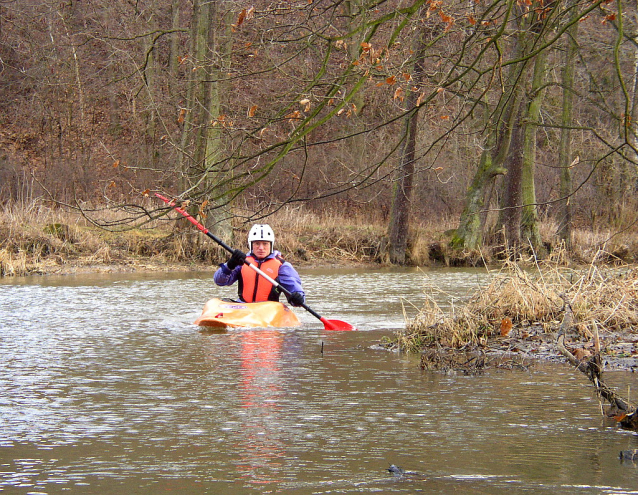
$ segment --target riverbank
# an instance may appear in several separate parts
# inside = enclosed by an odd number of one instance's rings
[[[25,206],[4,206],[0,211],[0,276],[14,276],[79,273],[83,272],[209,270],[226,259],[229,254],[175,213],[128,229],[106,209],[99,227],[76,212],[53,208],[36,202]],[[290,261],[298,266],[388,265],[386,227],[382,219],[369,216],[311,212],[297,207],[283,209],[267,219],[276,232],[276,248]],[[628,231],[620,233],[579,230],[574,233],[574,249],[568,254],[555,235],[556,226],[547,221],[540,226],[544,244],[550,250],[549,261],[564,266],[598,264],[612,265],[638,263],[638,236]],[[448,246],[457,220],[451,218],[413,225],[408,241],[407,263],[412,266],[500,266],[503,262],[503,247],[496,242],[485,246],[480,252],[457,251]],[[238,223],[230,233],[219,234],[227,244],[235,247],[245,246],[247,225]],[[534,258],[518,260],[533,265]],[[149,211],[158,205],[148,202]]]
[[[0,211],[0,276],[8,277],[15,276],[101,272],[211,270],[228,257],[227,252],[179,217],[155,220],[137,228],[117,231],[98,227],[79,215],[37,205],[27,208],[7,207]],[[297,266],[383,264],[381,253],[384,235],[381,225],[359,222],[357,218],[350,219],[355,224],[348,224],[342,218],[317,216],[297,211],[285,210],[269,220],[277,233],[276,247],[286,258]],[[234,247],[246,246],[245,225],[239,225],[228,235],[219,234],[226,243]],[[104,223],[116,222],[105,218]]]
[[[602,370],[638,371],[638,266],[615,267],[595,265],[572,269],[548,262],[542,262],[534,269],[523,269],[519,264],[508,264],[495,272],[487,284],[470,297],[466,304],[456,306],[451,313],[444,313],[431,295],[426,294],[424,303],[418,315],[406,324],[405,330],[383,344],[383,348],[421,354],[422,369],[475,373],[487,368],[527,367],[538,361],[564,361],[573,357],[580,363],[586,363],[593,359],[599,359]],[[563,339],[563,349],[559,343],[560,335]]]

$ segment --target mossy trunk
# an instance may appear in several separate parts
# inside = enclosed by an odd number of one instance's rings
[[[195,0],[191,27],[193,68],[190,72],[192,79],[189,83],[186,107],[183,114],[183,124],[181,164],[180,169],[182,173],[181,191],[199,199],[198,203],[205,206],[199,211],[206,214],[202,221],[212,232],[230,241],[232,233],[230,207],[225,204],[224,191],[217,186],[225,178],[220,157],[224,155],[223,130],[223,123],[220,118],[223,112],[223,68],[227,70],[230,62],[230,11],[224,11],[219,7],[225,3],[216,1],[206,2]]]
[[[535,169],[537,128],[540,118],[540,112],[544,93],[542,89],[544,82],[546,70],[546,52],[542,51],[535,56],[531,93],[531,98],[527,107],[523,129],[523,149],[521,179],[523,209],[521,219],[521,236],[523,240],[529,243],[539,257],[545,255],[540,234],[538,212],[535,188]]]
[[[559,191],[560,199],[558,203],[558,225],[557,234],[563,241],[567,250],[572,251],[572,210],[570,197],[573,191],[572,166],[576,164],[577,160],[572,158],[572,135],[571,131],[573,110],[574,66],[578,47],[577,42],[578,22],[574,22],[567,30],[564,64],[561,75],[563,92],[559,149],[560,182]],[[572,21],[576,21],[579,12],[575,11],[572,15]]]
[[[488,137],[488,141],[481,155],[478,167],[471,184],[466,194],[465,206],[459,222],[459,225],[452,239],[451,244],[453,248],[473,250],[480,248],[482,244],[483,230],[481,220],[481,213],[485,206],[485,193],[489,186],[497,176],[505,173],[505,169],[495,165],[490,151],[494,144],[495,140],[495,134],[491,133]]]

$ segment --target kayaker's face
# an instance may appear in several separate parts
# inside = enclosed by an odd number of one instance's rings
[[[271,243],[268,241],[254,241],[252,244],[252,252],[258,259],[262,259],[266,257],[270,254],[271,248]]]

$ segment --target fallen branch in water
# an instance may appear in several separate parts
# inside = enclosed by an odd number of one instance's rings
[[[565,335],[573,326],[574,319],[572,307],[567,297],[562,293],[560,296],[565,302],[563,319],[560,326],[556,343],[559,351],[574,367],[586,375],[595,387],[598,398],[608,401],[610,408],[607,414],[612,417],[625,428],[638,429],[638,411],[635,405],[617,394],[602,381],[602,370],[598,326],[595,320],[593,322],[594,354],[580,359],[565,347]]]

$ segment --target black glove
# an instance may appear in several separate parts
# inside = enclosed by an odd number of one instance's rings
[[[289,303],[294,306],[301,306],[304,302],[305,299],[303,294],[300,292],[293,292],[288,299]]]
[[[235,249],[230,259],[226,263],[228,269],[232,271],[238,266],[243,265],[246,258],[246,256],[240,249]]]

